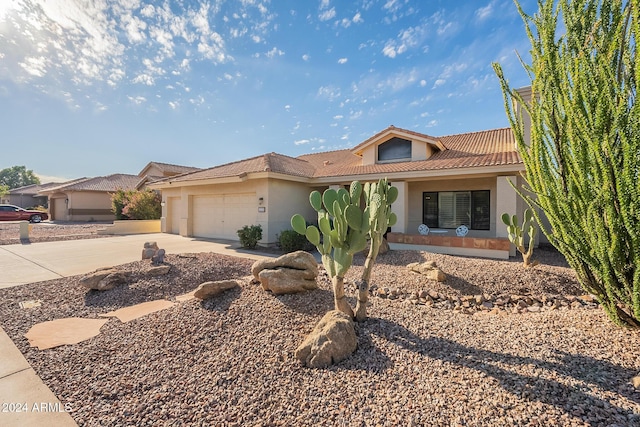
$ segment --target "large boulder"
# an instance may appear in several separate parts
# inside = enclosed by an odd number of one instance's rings
[[[341,361],[345,359],[355,352],[357,348],[357,339],[355,331],[354,323],[351,317],[337,310],[334,310],[327,313],[320,321],[313,330],[296,350],[295,355],[305,366],[313,368],[322,368]]]
[[[303,251],[296,251],[274,259],[265,259],[254,262],[251,270],[255,280],[260,282],[263,288],[277,294],[287,294],[301,292],[308,290],[312,290],[317,288],[316,279],[318,275],[318,265],[316,260],[310,253]]]
[[[267,269],[263,270],[259,273],[258,278],[263,289],[270,291],[276,295],[297,293],[317,289],[318,287],[315,276],[309,280],[309,272],[305,270],[299,270],[281,267],[276,269]]]
[[[223,280],[219,281],[211,281],[202,283],[198,287],[194,292],[193,297],[204,300],[209,298],[220,294],[227,290],[239,287],[238,281],[234,280]]]
[[[86,288],[101,291],[112,289],[121,284],[127,283],[127,273],[118,270],[114,268],[106,268],[104,269],[100,269],[86,275],[79,280],[79,283]]]
[[[407,265],[407,268],[412,271],[423,275],[432,280],[440,282],[444,282],[446,280],[446,276],[444,272],[438,268],[434,261],[429,261],[421,263],[412,263]]]

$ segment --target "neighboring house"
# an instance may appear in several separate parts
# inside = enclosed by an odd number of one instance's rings
[[[107,176],[90,178],[82,178],[67,182],[41,192],[48,197],[50,219],[57,221],[109,221],[114,220],[115,216],[111,209],[111,194],[119,189],[128,190],[134,190],[140,179],[138,175],[115,174]]]
[[[509,181],[521,186],[524,166],[516,150],[514,136],[509,128],[438,137],[390,126],[351,149],[304,155],[294,158],[275,153],[271,153],[150,183],[149,188],[162,190],[163,202],[162,231],[187,236],[238,240],[237,231],[245,225],[260,224],[263,230],[262,244],[275,244],[279,233],[290,228],[290,217],[299,212],[310,221],[317,221],[317,215],[310,206],[308,199],[310,191],[347,186],[354,180],[365,182],[387,177],[399,190],[399,196],[392,208],[399,218],[387,238],[393,247],[402,248],[409,244],[440,252],[502,257],[516,254],[506,238],[506,228],[499,217],[505,212],[522,216],[525,204],[515,191]],[[454,229],[463,224],[470,230],[466,238],[457,237]],[[420,224],[427,224],[433,232],[425,236],[418,233]]]
[[[34,184],[12,189],[0,200],[1,203],[6,203],[18,206],[26,209],[39,206],[47,207],[48,203],[47,196],[38,193],[52,187],[59,185],[59,183],[47,183],[45,184]]]
[[[178,175],[187,172],[199,170],[195,168],[156,162],[149,162],[138,175],[120,174],[90,178],[81,178],[53,186],[40,191],[40,194],[48,198],[50,219],[58,221],[114,221],[115,216],[111,209],[111,195],[118,190],[133,190],[146,188],[147,183],[156,180]]]

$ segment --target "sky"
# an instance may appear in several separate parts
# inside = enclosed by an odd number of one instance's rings
[[[137,174],[151,161],[206,168],[271,152],[292,156],[353,147],[391,125],[436,137],[508,126],[501,90],[491,64],[500,62],[511,85],[518,88],[530,84],[518,57],[526,61],[530,48],[523,22],[512,0],[307,0],[0,0],[0,169],[23,164],[45,182],[122,173]],[[525,12],[533,14],[537,7],[535,1],[521,0]]]

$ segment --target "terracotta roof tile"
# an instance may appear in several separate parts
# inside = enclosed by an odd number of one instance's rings
[[[61,184],[58,186],[46,189],[45,192],[64,191],[91,191],[112,192],[120,189],[127,190],[131,190],[135,189],[140,177],[136,175],[118,174],[114,174],[109,176],[90,178],[84,178]]]
[[[173,174],[181,174],[201,170],[200,168],[171,164],[153,161],[149,163],[150,164],[146,166],[154,165],[162,172],[166,174],[168,173]]]
[[[506,128],[446,136],[436,138],[415,132],[397,128],[387,128],[361,144],[351,149],[302,155],[296,158],[275,153],[271,153],[161,180],[156,182],[182,182],[239,176],[251,173],[264,172],[279,173],[292,176],[311,178],[334,177],[375,174],[387,174],[409,172],[429,171],[487,166],[513,165],[523,163],[516,150],[513,135],[510,128]],[[436,140],[445,146],[447,150],[435,152],[428,160],[386,163],[363,166],[361,157],[353,153],[373,139],[391,129],[395,129],[422,137]]]
[[[239,176],[244,174],[265,172],[280,173],[293,176],[308,177],[313,176],[314,168],[305,161],[276,153],[270,153],[226,164],[174,177],[166,178],[161,181],[181,182],[198,180],[230,177]]]

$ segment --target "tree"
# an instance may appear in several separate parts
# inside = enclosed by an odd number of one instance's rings
[[[315,245],[321,255],[324,267],[332,281],[335,309],[361,321],[365,320],[369,285],[373,266],[376,259],[383,236],[388,227],[396,224],[397,218],[391,211],[391,205],[398,197],[398,188],[390,186],[386,178],[376,183],[367,183],[363,186],[359,181],[352,181],[349,193],[343,187],[338,190],[328,189],[322,195],[317,191],[313,191],[309,198],[311,206],[318,212],[318,227],[311,225],[307,226],[304,217],[298,214],[294,215],[291,220],[292,228],[300,234],[305,235],[310,242]],[[361,279],[358,283],[357,303],[355,313],[347,301],[344,292],[344,277],[351,266],[354,254],[364,250],[367,244],[367,236],[371,240]],[[365,209],[360,208],[361,197],[364,193]]]
[[[9,193],[9,188],[7,185],[1,184],[0,185],[0,197],[6,196],[5,195]]]
[[[5,185],[12,189],[34,184],[41,184],[40,179],[36,176],[32,170],[27,170],[25,166],[14,166],[0,170],[0,185]]]
[[[619,325],[640,328],[640,189],[640,106],[635,105],[640,75],[640,62],[636,56],[636,42],[640,33],[640,6],[637,0],[539,0],[540,10],[533,16],[527,15],[516,1],[532,46],[530,65],[523,64],[531,81],[531,100],[526,100],[508,84],[499,65],[493,64],[501,83],[508,117],[525,167],[526,189],[520,193],[531,207],[539,207],[548,219],[551,228],[542,230],[550,241],[566,258],[586,291],[596,296],[611,319]],[[526,134],[523,115],[514,107],[516,102],[530,117],[530,139]],[[538,224],[542,224],[537,210],[533,208]],[[557,34],[560,27],[565,34]]]

